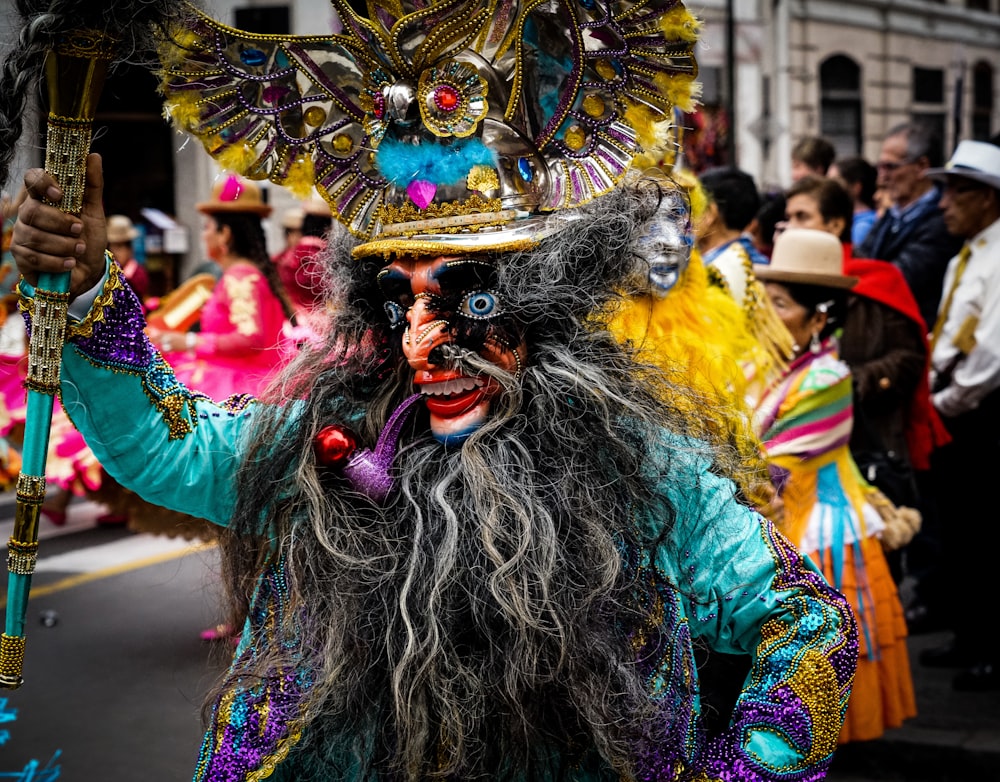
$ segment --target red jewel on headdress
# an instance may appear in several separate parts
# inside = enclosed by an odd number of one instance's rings
[[[381,92],[375,94],[373,97],[373,113],[377,119],[382,119],[385,113],[386,104],[385,97]]]
[[[351,458],[357,447],[357,437],[350,429],[338,424],[331,424],[320,430],[314,439],[314,451],[318,462],[325,466],[336,468],[342,467]]]
[[[459,93],[455,88],[449,85],[440,85],[434,90],[433,99],[437,108],[442,111],[450,112],[455,110],[459,103]]]

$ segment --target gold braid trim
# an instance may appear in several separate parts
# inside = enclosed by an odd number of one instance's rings
[[[776,311],[763,285],[753,272],[753,264],[749,254],[743,245],[738,243],[737,246],[741,253],[746,280],[746,289],[744,306],[748,323],[752,333],[767,353],[770,365],[767,369],[773,372],[784,372],[790,359],[793,355],[793,338]]]
[[[290,729],[287,736],[279,742],[275,752],[266,758],[259,769],[247,775],[246,782],[258,782],[271,776],[279,764],[284,761],[292,747],[300,741],[302,733],[302,721],[298,720]]]
[[[732,292],[727,281],[721,272],[713,265],[707,265],[706,271],[709,284],[719,287],[729,295],[732,296]]]
[[[105,252],[106,258],[109,262],[109,274],[102,290],[98,295],[86,317],[77,324],[70,320],[67,329],[67,340],[78,337],[89,338],[93,336],[94,323],[103,322],[105,318],[105,309],[111,305],[114,293],[124,287],[122,270],[109,250]]]
[[[194,425],[191,421],[196,421],[196,415],[192,411],[185,416],[190,400],[186,393],[177,392],[158,399],[153,398],[144,382],[144,389],[149,397],[154,403],[168,427],[168,439],[173,440],[182,439],[193,431]]]

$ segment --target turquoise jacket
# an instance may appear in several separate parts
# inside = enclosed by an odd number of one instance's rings
[[[701,457],[677,458],[683,451],[675,440],[665,439],[662,448],[673,450],[676,467],[662,489],[677,510],[677,520],[662,545],[636,553],[634,563],[657,597],[645,610],[650,620],[635,643],[644,663],[651,698],[669,700],[671,745],[641,748],[641,779],[756,780],[816,780],[824,777],[837,743],[857,659],[857,630],[848,604],[768,521],[736,500],[733,483],[710,472]],[[262,403],[241,395],[219,403],[183,387],[144,336],[142,310],[113,263],[87,315],[71,324],[63,354],[61,393],[63,405],[108,473],[148,501],[224,525],[232,514],[242,441]],[[302,715],[311,684],[309,671],[289,668],[260,680],[235,685],[216,702],[195,771],[195,780],[297,779],[295,747],[303,729]],[[749,654],[751,667],[728,728],[719,735],[703,738],[694,648],[701,643],[721,652]],[[255,655],[254,643],[278,643],[269,630],[286,608],[281,561],[261,573],[234,666]],[[580,781],[615,779],[600,760],[569,778]],[[349,740],[346,736],[341,780],[352,780]],[[30,298],[31,289],[22,283],[21,294]],[[655,529],[657,519],[644,520]]]

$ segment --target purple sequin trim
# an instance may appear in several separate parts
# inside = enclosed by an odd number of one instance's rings
[[[93,362],[132,372],[142,372],[151,367],[157,354],[144,332],[145,321],[139,301],[129,286],[123,285],[112,291],[112,305],[103,307],[103,318],[94,320],[92,337],[77,337],[74,341],[78,350]]]
[[[109,277],[101,293],[95,301],[87,320],[71,328],[71,342],[77,353],[96,366],[139,377],[144,391],[160,412],[169,430],[171,439],[182,438],[192,431],[194,403],[209,398],[188,389],[178,381],[173,371],[151,344],[145,334],[145,319],[138,298],[124,280],[123,274],[118,264],[111,264],[109,271]]]
[[[614,176],[619,176],[626,170],[627,166],[612,154],[609,150],[604,147],[599,146],[595,152],[596,156],[601,160]]]
[[[578,203],[582,201],[587,190],[586,186],[583,181],[580,172],[575,168],[570,171],[570,180],[572,188],[572,196],[574,203]]]
[[[613,139],[618,141],[624,145],[629,146],[635,143],[635,135],[623,132],[623,126],[619,123],[615,123],[614,125],[606,129],[607,134]]]
[[[313,680],[299,667],[273,669],[263,677],[241,675],[240,671],[253,669],[257,649],[280,644],[287,649],[295,648],[295,639],[276,638],[276,632],[288,608],[283,568],[277,565],[262,578],[248,620],[253,642],[245,645],[230,667],[226,691],[214,703],[210,727],[204,739],[195,777],[196,782],[236,782],[245,780],[250,773],[260,769],[270,760],[287,752],[286,743],[298,740],[290,733],[301,718],[305,701]]]
[[[365,187],[365,183],[356,179],[352,183],[343,193],[338,194],[337,201],[338,208],[344,211],[351,201],[357,194],[361,190]]]

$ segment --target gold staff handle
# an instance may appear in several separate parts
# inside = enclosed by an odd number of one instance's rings
[[[15,689],[21,686],[25,645],[24,630],[30,584],[37,560],[40,509],[45,497],[45,468],[53,404],[59,388],[61,355],[65,337],[69,297],[70,273],[40,274],[32,306],[32,327],[25,385],[28,390],[22,471],[18,478],[14,529],[8,545],[8,594],[5,629],[0,638],[0,688]],[[56,179],[64,193],[58,208],[76,215],[82,212],[87,160],[92,138],[92,125],[104,80],[113,55],[114,39],[97,30],[80,30],[62,37],[46,56],[45,71],[50,107],[47,125],[45,170]]]

